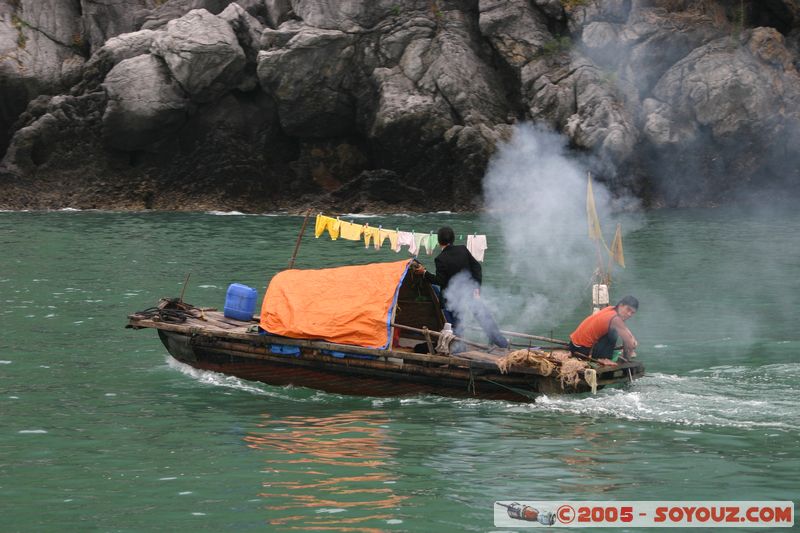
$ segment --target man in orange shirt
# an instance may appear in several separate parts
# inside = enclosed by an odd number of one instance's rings
[[[615,345],[620,338],[623,344],[623,360],[636,356],[635,350],[638,343],[625,322],[637,312],[639,305],[638,300],[632,296],[626,296],[615,306],[609,306],[587,317],[570,336],[570,351],[598,359],[607,358],[613,358]]]

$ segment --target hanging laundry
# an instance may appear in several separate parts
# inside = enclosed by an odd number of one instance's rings
[[[376,249],[380,248],[379,247],[378,241],[380,230],[379,228],[371,227],[366,224],[363,228],[363,235],[365,244],[365,248],[368,248],[371,240],[372,240]]]
[[[409,247],[409,251],[414,254],[412,255],[417,255],[421,252],[422,248],[421,249],[423,240],[427,240],[429,235],[423,234],[419,234],[413,233],[414,242],[413,249]]]
[[[332,240],[337,240],[339,236],[340,226],[340,221],[337,219],[317,214],[315,225],[315,237],[319,238],[326,229],[330,235]]]
[[[426,249],[426,255],[432,255],[438,244],[438,236],[433,234],[429,234],[431,235],[423,236],[421,243]]]
[[[401,231],[397,231],[397,243],[394,249],[396,252],[400,252],[402,246],[409,246],[409,252],[413,254],[412,248],[414,248],[415,241],[414,240],[414,236],[411,232]]]
[[[485,235],[468,235],[466,247],[477,261],[483,262],[485,251],[488,247],[486,237]]]
[[[397,248],[398,232],[393,230],[384,230],[379,228],[378,238],[375,243],[375,248],[380,249],[386,239],[389,239],[390,244],[390,248],[393,250]]]
[[[340,222],[340,237],[343,239],[356,241],[361,240],[361,236],[364,229],[363,225],[354,224],[349,222]]]

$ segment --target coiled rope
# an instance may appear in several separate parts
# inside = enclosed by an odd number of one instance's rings
[[[175,298],[170,299],[162,299],[157,306],[148,308],[135,313],[136,318],[149,319],[155,321],[178,324],[183,323],[189,318],[196,318],[205,319],[203,311],[189,304],[183,302]]]

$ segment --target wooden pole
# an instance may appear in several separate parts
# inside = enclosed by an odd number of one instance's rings
[[[464,339],[454,336],[453,339],[460,342],[479,348],[485,351],[491,350],[489,346],[483,344],[477,343]],[[393,323],[391,325],[400,329],[411,331],[425,335],[425,330],[404,325]],[[441,336],[441,333],[433,330],[428,330],[428,335],[436,335],[437,337]]]
[[[179,298],[179,302],[183,304],[183,299],[184,295],[189,279],[191,275],[191,271],[190,273],[188,273],[185,279],[181,293]]]
[[[305,230],[311,213],[312,211],[309,209],[306,214],[303,223],[302,227],[298,236],[296,242],[293,253],[288,266],[288,270],[294,268],[295,261],[297,256],[302,239]]]
[[[504,330],[499,330],[501,334],[514,337],[541,341],[564,346],[569,346],[569,343],[567,341],[541,336],[532,335]],[[473,326],[468,326],[475,331],[480,330],[480,328]]]

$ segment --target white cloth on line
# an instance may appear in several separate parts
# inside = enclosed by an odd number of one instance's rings
[[[485,251],[488,247],[487,244],[486,235],[468,235],[466,247],[477,261],[483,262]]]
[[[397,246],[395,250],[396,252],[400,252],[402,246],[409,246],[409,252],[413,254],[412,248],[413,248],[415,243],[414,239],[414,235],[410,232],[402,231],[398,231],[398,235]]]

